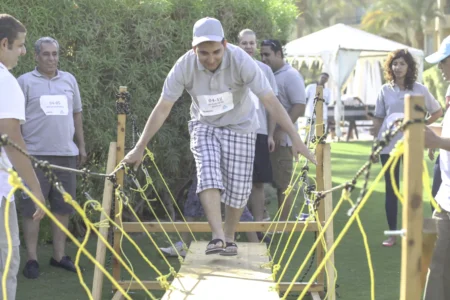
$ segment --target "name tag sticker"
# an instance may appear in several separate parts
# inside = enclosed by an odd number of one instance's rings
[[[233,97],[231,92],[225,92],[225,93],[214,95],[205,95],[197,96],[200,108],[200,113],[205,116],[209,116],[221,114],[229,111],[234,108]]]
[[[41,108],[47,116],[48,115],[68,115],[69,110],[68,109],[68,101],[66,96],[64,95],[45,95],[40,97],[40,104]]]

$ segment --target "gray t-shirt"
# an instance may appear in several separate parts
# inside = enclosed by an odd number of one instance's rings
[[[221,64],[215,72],[209,71],[201,64],[193,50],[189,51],[178,60],[166,78],[161,96],[165,100],[176,102],[185,88],[192,98],[191,113],[191,118],[205,124],[216,127],[224,127],[239,133],[245,133],[256,132],[259,126],[255,105],[250,95],[250,90],[258,97],[264,96],[272,90],[266,77],[255,61],[245,52],[240,48],[231,44],[227,44]]]
[[[423,84],[415,82],[412,90],[401,90],[397,85],[388,83],[383,85],[378,96],[374,116],[380,118],[385,119],[378,135],[378,139],[382,138],[382,133],[387,130],[389,125],[386,119],[393,114],[404,113],[404,98],[406,94],[417,95],[423,95],[425,99],[425,106],[428,113],[433,114],[442,108],[439,103]],[[394,147],[396,142],[402,137],[401,132],[395,142],[392,142],[382,150],[381,154],[389,154]]]
[[[74,156],[78,155],[79,151],[73,140],[75,132],[73,114],[82,111],[82,106],[80,94],[77,82],[75,78],[72,74],[58,70],[56,76],[50,79],[42,75],[36,70],[26,73],[18,78],[19,83],[25,96],[25,113],[27,121],[22,127],[22,133],[29,153],[33,155]]]
[[[262,134],[267,135],[268,133],[268,123],[266,110],[264,106],[258,98],[253,94],[253,97],[255,101],[257,115],[260,126],[256,133],[258,134]],[[270,84],[275,95],[277,96],[278,94],[278,89],[274,74],[273,73],[272,69],[267,65],[259,61],[255,60],[258,65],[264,73]]]
[[[374,116],[380,118],[384,118],[389,115],[393,113],[404,113],[404,98],[406,94],[417,95],[423,95],[425,99],[425,106],[428,113],[432,114],[438,111],[441,107],[439,103],[429,91],[425,86],[417,82],[415,82],[412,90],[401,90],[397,85],[393,85],[389,83],[383,85],[379,93],[377,98],[375,111]]]
[[[294,104],[306,104],[306,97],[304,80],[300,73],[286,62],[285,65],[274,73],[278,88],[278,98],[284,108],[285,108],[288,113]],[[291,146],[292,142],[287,134],[285,136],[285,141],[280,144],[283,146]]]

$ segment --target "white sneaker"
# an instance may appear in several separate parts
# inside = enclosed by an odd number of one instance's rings
[[[160,248],[160,250],[166,255],[164,256],[173,257],[177,257],[179,252],[180,257],[181,256],[184,257],[186,256],[186,252],[183,248],[183,242],[179,241],[180,242],[175,243],[175,250],[173,246],[170,246],[166,248]],[[177,252],[178,250],[178,254]]]

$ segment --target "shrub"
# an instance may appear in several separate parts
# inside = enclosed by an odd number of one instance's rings
[[[428,68],[423,74],[424,84],[427,86],[431,94],[435,96],[435,97],[440,103],[442,107],[445,107],[445,97],[448,85],[448,83],[442,78],[441,71],[440,72],[436,65],[435,67]]]

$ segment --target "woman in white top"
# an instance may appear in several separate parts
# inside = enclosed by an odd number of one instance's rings
[[[442,109],[437,100],[433,97],[425,86],[417,82],[417,65],[412,55],[405,49],[401,49],[390,53],[384,65],[384,72],[386,83],[382,87],[378,95],[375,112],[374,125],[375,133],[378,133],[378,139],[382,139],[382,133],[387,130],[394,117],[396,118],[403,115],[404,111],[404,96],[407,94],[417,94],[425,96],[425,106],[427,111],[430,115],[426,124],[430,124],[443,115]],[[385,172],[385,183],[386,187],[385,196],[385,204],[387,220],[390,230],[397,230],[397,204],[398,200],[394,193],[391,181],[390,172]],[[380,158],[382,165],[385,165],[389,158],[390,153],[399,137],[396,137],[381,153]],[[396,238],[392,236],[383,242],[383,246],[392,247],[396,242]],[[398,187],[400,163],[395,166],[395,181]]]

